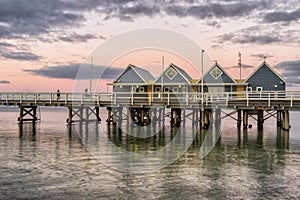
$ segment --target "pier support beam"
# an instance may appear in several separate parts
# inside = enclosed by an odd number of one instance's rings
[[[179,127],[181,122],[181,109],[177,109],[173,108],[171,110],[171,126],[175,127]]]
[[[248,125],[248,110],[243,110],[243,129],[247,129]]]
[[[290,125],[289,122],[290,124],[289,119],[289,110],[285,110],[282,112],[283,116],[283,120],[282,129],[287,131],[290,129]]]
[[[37,115],[37,106],[21,106],[19,107],[20,109],[20,116],[18,118],[19,123],[22,124],[24,123],[22,122],[29,121],[34,123],[38,120]],[[26,118],[27,115],[30,118]]]
[[[221,122],[221,109],[217,108],[219,109],[215,109],[215,126],[218,127],[220,126]]]
[[[258,129],[263,129],[264,117],[264,111],[262,110],[258,110],[257,113],[258,118],[257,119],[257,125]]]
[[[210,124],[210,122],[212,119],[212,114],[211,110],[204,110],[206,111],[201,111],[201,128],[204,129],[208,129]]]
[[[281,110],[277,110],[277,127],[282,127],[282,111]]]
[[[94,121],[100,122],[101,120],[99,113],[99,107],[91,108],[93,107],[74,107],[70,106],[69,108],[68,106],[68,118],[66,121],[68,125],[71,125],[73,123],[78,122],[82,123],[83,122],[89,123],[87,122],[96,122]],[[75,120],[73,119],[74,117],[78,117],[79,118]],[[91,118],[91,116],[95,116],[95,118]]]
[[[237,126],[240,130],[241,127],[242,121],[242,111],[243,110],[239,109],[237,111]]]

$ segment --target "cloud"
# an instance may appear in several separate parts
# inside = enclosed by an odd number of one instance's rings
[[[219,36],[218,37],[217,41],[221,43],[227,42],[229,41],[233,43],[246,44],[269,44],[282,42],[282,40],[277,36],[273,34],[271,37],[271,35],[262,33],[258,31],[256,32],[248,32],[244,30],[240,30],[242,31],[238,32],[226,34]]]
[[[218,19],[242,17],[247,16],[260,10],[266,10],[274,6],[277,2],[267,0],[257,1],[227,0],[219,1],[212,2],[214,1],[207,2],[209,1],[204,2],[194,1],[187,2],[184,4],[181,2],[173,1],[166,3],[166,5],[163,9],[166,14],[179,17],[193,17],[197,19],[205,19],[214,18]]]
[[[6,80],[0,80],[0,84],[10,84],[10,81]]]
[[[251,68],[249,69],[254,68],[254,66],[245,64],[242,64],[241,66],[242,68],[244,69],[248,69]],[[240,67],[239,65],[234,66],[228,67],[231,68],[235,68],[239,69]]]
[[[57,66],[53,66],[45,67],[38,69],[30,69],[22,70],[29,73],[30,73],[34,75],[47,77],[50,78],[69,79],[73,79],[73,80],[77,79],[79,80],[90,79],[91,66],[88,64],[82,64],[77,63],[73,64],[63,65]],[[95,79],[113,79],[123,71],[125,69],[119,68],[102,66],[94,65],[93,68],[92,78]]]
[[[107,20],[113,18],[117,18],[121,20],[122,21],[134,21],[137,17],[141,17],[145,16],[148,17],[152,17],[160,13],[161,11],[161,7],[156,4],[154,0],[152,3],[151,1],[131,1],[127,2],[117,1],[111,1],[113,2],[109,4],[109,7],[103,7],[100,9],[102,13],[106,14],[105,20]]]
[[[0,38],[21,38],[25,36],[35,36],[44,33],[48,33],[49,29],[58,28],[69,27],[78,25],[85,19],[82,13],[77,12],[80,8],[75,9],[71,2],[59,0],[44,1],[40,0],[14,1],[5,1],[1,0],[0,3]]]
[[[15,45],[5,42],[0,42],[0,47],[5,47],[3,48],[11,47],[15,47]]]
[[[23,52],[21,51],[17,52],[13,52],[0,50],[0,56],[7,59],[10,59],[24,61],[39,61],[41,57],[42,56],[39,56],[33,53],[27,52]]]
[[[279,22],[289,22],[296,21],[300,19],[300,9],[295,10],[290,12],[286,11],[276,11],[267,13],[264,17],[264,22],[270,23]]]
[[[270,26],[266,25],[260,25],[258,26],[253,26],[232,32],[217,36],[215,42],[218,44],[222,44],[227,43],[229,42],[234,44],[238,43],[239,44],[257,44],[261,45],[278,44],[288,44],[293,46],[298,45],[300,44],[300,30],[294,29],[287,29],[289,30],[284,29],[279,25]]]
[[[100,39],[104,39],[106,38],[102,36],[98,37],[96,35],[88,34],[81,34],[73,33],[68,35],[62,36],[62,35],[57,38],[59,40],[66,42],[86,42],[91,39],[95,39],[100,38]]]
[[[282,73],[282,76],[286,79],[288,84],[295,85],[300,85],[300,60],[296,60],[292,61],[288,61],[282,62],[274,66],[274,68],[284,71]]]
[[[267,54],[260,53],[258,54],[253,54],[249,56],[257,58],[262,59],[265,57],[268,58],[275,57],[273,55],[266,53]]]

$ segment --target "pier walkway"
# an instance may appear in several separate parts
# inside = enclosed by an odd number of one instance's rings
[[[135,92],[77,93],[60,93],[58,96],[57,93],[37,92],[0,92],[0,105],[5,106],[18,106],[20,109],[20,114],[19,121],[36,121],[36,107],[43,106],[48,106],[65,107],[69,108],[69,115],[68,124],[74,122],[72,118],[78,116],[83,119],[83,114],[87,118],[92,115],[96,115],[97,121],[101,120],[99,116],[99,108],[106,108],[109,112],[114,110],[113,108],[125,108],[137,111],[142,112],[141,119],[144,122],[144,114],[143,112],[153,108],[170,109],[175,112],[175,117],[179,117],[182,110],[197,110],[200,114],[206,110],[227,109],[233,109],[237,111],[238,115],[238,124],[240,124],[243,117],[243,125],[247,127],[248,114],[257,114],[258,120],[262,125],[264,118],[262,112],[276,111],[283,115],[283,119],[278,119],[285,129],[288,129],[289,123],[288,111],[293,110],[300,110],[300,91],[287,91],[283,92],[265,91],[259,92],[236,92],[214,93],[203,93],[196,92],[176,93],[168,92],[164,93],[158,92],[143,92],[145,93]],[[110,112],[107,121],[111,119]],[[244,112],[242,118],[240,111]],[[29,115],[29,119],[24,118]],[[82,109],[86,109],[85,113]],[[277,118],[280,118],[277,113]]]

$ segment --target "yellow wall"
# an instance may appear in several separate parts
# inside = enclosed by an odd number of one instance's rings
[[[239,92],[243,94],[237,94],[237,97],[242,98],[244,97],[244,93],[243,93],[245,90],[245,86],[244,85],[240,85],[236,87],[236,92]],[[238,83],[242,83],[246,80],[240,79],[235,81]]]

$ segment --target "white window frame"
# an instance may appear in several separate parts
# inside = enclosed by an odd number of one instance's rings
[[[173,87],[173,90],[171,90],[175,93],[178,93],[179,92],[179,88],[177,87]]]
[[[157,87],[155,87],[155,92],[158,92],[156,93],[161,92],[161,86]]]
[[[164,87],[164,92],[169,92],[170,90],[170,88],[168,87]]]
[[[252,92],[252,87],[246,87],[246,91],[248,92]]]
[[[144,93],[145,92],[145,88],[143,87],[139,87],[139,91],[138,89],[139,93]]]
[[[263,91],[263,87],[256,87],[256,92],[262,92]]]
[[[137,87],[136,89],[136,87],[132,87],[132,92],[136,92]]]

